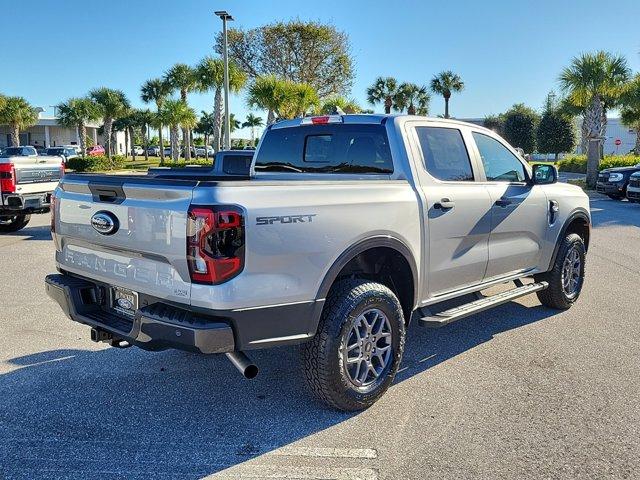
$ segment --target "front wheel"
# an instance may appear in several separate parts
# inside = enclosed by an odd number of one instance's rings
[[[19,215],[0,216],[0,233],[8,233],[15,232],[20,230],[26,226],[30,220],[30,214],[25,214]]]
[[[618,195],[608,194],[607,196],[611,199],[613,200],[620,201],[624,199],[624,196]]]
[[[535,281],[546,281],[549,285],[547,289],[537,292],[538,298],[543,305],[553,308],[565,310],[571,307],[579,297],[584,282],[586,250],[582,238],[576,234],[569,234],[563,239],[558,251],[553,267],[550,271],[535,276]]]
[[[346,411],[355,411],[368,408],[383,395],[392,383],[401,362],[405,340],[405,324],[401,305],[394,293],[387,287],[381,284],[360,279],[342,280],[331,288],[315,337],[303,346],[302,353],[306,383],[317,398],[334,408]]]

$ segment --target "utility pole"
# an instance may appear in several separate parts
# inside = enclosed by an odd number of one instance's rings
[[[234,21],[233,17],[226,11],[215,11],[215,15],[221,19],[223,24],[223,52],[224,74],[224,138],[223,149],[229,150],[231,145],[230,134],[229,96],[229,83],[228,60],[227,22],[228,21]]]

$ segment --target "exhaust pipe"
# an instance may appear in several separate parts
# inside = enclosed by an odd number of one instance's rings
[[[256,377],[258,373],[258,367],[242,352],[240,351],[226,352],[225,354],[230,361],[240,372],[244,377],[248,379],[252,379]]]

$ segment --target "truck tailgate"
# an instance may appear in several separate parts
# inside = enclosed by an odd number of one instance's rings
[[[186,303],[190,301],[191,286],[186,257],[186,231],[188,210],[196,181],[154,179],[141,176],[69,175],[64,177],[56,191],[55,228],[56,258],[60,268],[89,278],[163,299]],[[115,231],[99,233],[100,221],[105,219],[99,213],[106,214],[109,224],[115,224]]]

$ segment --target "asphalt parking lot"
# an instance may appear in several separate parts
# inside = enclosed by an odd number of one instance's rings
[[[411,327],[402,370],[390,391],[370,410],[357,414],[336,413],[313,401],[304,391],[295,348],[282,348],[254,354],[262,373],[253,381],[244,380],[224,357],[205,357],[174,351],[151,353],[133,348],[121,350],[90,342],[88,328],[70,322],[44,293],[43,276],[55,270],[47,215],[34,216],[30,225],[18,234],[0,236],[0,478],[241,478],[368,479],[482,478],[640,478],[640,206],[599,197],[592,199],[594,227],[587,263],[587,280],[580,300],[571,310],[561,313],[541,307],[534,295],[434,331]]]

